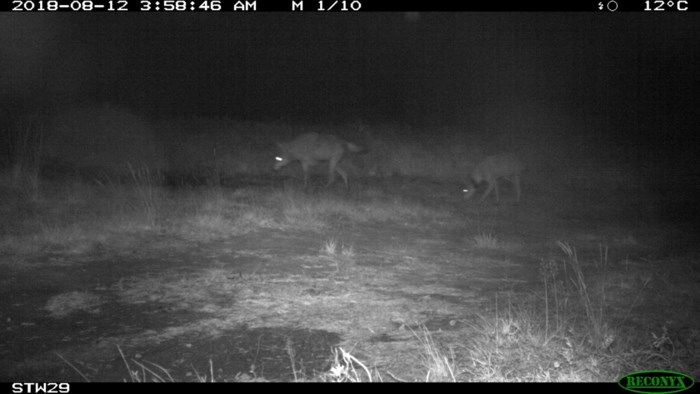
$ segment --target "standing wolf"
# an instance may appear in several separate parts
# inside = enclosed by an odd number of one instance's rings
[[[354,144],[342,140],[336,136],[312,132],[303,134],[290,142],[277,144],[281,152],[280,156],[275,157],[276,162],[274,166],[275,171],[294,161],[300,161],[304,175],[304,187],[308,188],[309,168],[321,161],[329,161],[329,175],[326,188],[335,180],[335,171],[341,176],[347,188],[348,185],[347,173],[337,166],[339,162],[347,151],[354,152],[360,152],[361,148]]]
[[[491,192],[495,188],[496,200],[497,204],[500,199],[498,183],[499,179],[504,179],[508,180],[514,185],[516,194],[516,202],[519,202],[521,193],[520,176],[524,168],[523,164],[514,154],[504,153],[487,157],[480,163],[476,167],[470,174],[471,186],[463,190],[465,193],[465,199],[471,199],[476,192],[477,186],[484,181],[488,184],[488,188],[478,202],[482,203]]]

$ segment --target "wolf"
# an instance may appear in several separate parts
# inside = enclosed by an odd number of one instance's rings
[[[342,178],[347,188],[348,185],[347,172],[337,166],[347,152],[360,152],[364,149],[357,145],[343,140],[333,135],[310,132],[301,135],[289,142],[285,143],[276,143],[281,152],[280,156],[275,157],[276,162],[274,166],[274,170],[278,170],[292,162],[299,161],[302,167],[304,175],[304,187],[308,188],[309,168],[321,161],[328,161],[329,165],[329,174],[326,188],[334,182],[336,171]]]
[[[482,203],[493,190],[495,190],[497,204],[500,200],[498,181],[502,179],[508,180],[514,185],[516,194],[516,202],[520,203],[521,191],[520,176],[525,167],[518,157],[509,153],[503,153],[487,157],[475,167],[475,168],[470,174],[471,185],[463,190],[465,194],[465,199],[471,199],[476,193],[477,187],[481,182],[486,182],[488,186],[487,189],[478,202]]]

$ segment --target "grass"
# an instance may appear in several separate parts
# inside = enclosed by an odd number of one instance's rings
[[[376,125],[359,136],[354,129],[185,118],[147,123],[127,111],[106,107],[85,116],[66,115],[63,156],[54,158],[72,170],[42,178],[42,168],[52,170],[56,163],[46,163],[48,130],[38,117],[23,118],[0,133],[0,263],[6,268],[6,347],[55,347],[70,353],[57,357],[86,381],[99,379],[105,364],[100,361],[116,359],[118,364],[108,366],[123,371],[125,382],[294,380],[293,381],[381,382],[381,381],[613,381],[623,373],[643,369],[671,369],[700,375],[695,349],[700,341],[697,317],[697,282],[700,280],[693,256],[679,249],[688,243],[684,234],[637,216],[655,210],[656,197],[623,190],[627,174],[606,179],[606,169],[586,168],[578,179],[569,163],[596,161],[582,144],[557,139],[561,133],[530,134],[511,143],[531,155],[522,202],[519,206],[461,201],[461,181],[478,159],[497,147],[492,131],[440,130],[442,137],[429,142],[406,134],[420,135],[421,131]],[[354,157],[348,187],[313,188],[305,194],[288,166],[291,187],[281,187],[284,175],[268,174],[275,141],[285,141],[303,132],[329,132],[360,138],[369,152]],[[184,357],[175,352],[151,362],[138,356],[171,341],[188,344]],[[639,197],[638,206],[649,207],[634,211],[634,227],[625,221],[619,202]],[[47,366],[39,356],[9,353],[18,368],[27,365]],[[181,174],[176,188],[168,186],[159,153],[167,153],[169,168]],[[61,328],[77,322],[87,325],[77,340],[75,334],[57,336]],[[119,358],[91,342],[119,344]],[[201,356],[209,360],[202,373],[186,357]],[[95,135],[94,128],[104,130],[91,146],[73,143]],[[137,140],[128,153],[116,148]],[[167,367],[186,359],[185,370]],[[59,160],[82,160],[75,168]],[[591,172],[598,174],[595,185],[588,184]],[[96,321],[114,329],[101,332]],[[79,165],[99,167],[83,173]],[[323,183],[326,167],[317,168]],[[104,174],[102,167],[121,170]]]
[[[587,319],[590,336],[589,340],[595,346],[602,349],[608,349],[615,339],[614,333],[609,330],[605,314],[605,307],[607,306],[606,293],[606,288],[609,284],[605,271],[608,262],[607,260],[608,252],[606,247],[603,252],[602,245],[600,260],[593,267],[600,271],[600,281],[596,283],[598,285],[597,289],[589,289],[590,283],[587,282],[582,266],[579,260],[575,249],[565,242],[558,241],[557,243],[560,248],[565,254],[568,265],[573,273],[574,277],[571,281],[572,285],[576,291],[580,303],[585,313]]]
[[[349,382],[357,383],[358,382],[373,382],[373,375],[365,364],[364,364],[350,353],[339,347],[333,350],[334,359],[329,371],[323,376],[323,380],[327,381],[340,383]]]
[[[473,237],[474,246],[479,249],[498,249],[499,245],[498,239],[491,233],[480,233]]]
[[[422,346],[422,359],[423,367],[427,370],[425,378],[425,382],[443,382],[445,381],[456,382],[455,373],[455,365],[454,354],[449,357],[445,354],[440,345],[436,343],[427,327],[422,323],[419,329],[421,333],[417,333],[411,329],[413,334]]]
[[[338,246],[338,242],[335,238],[331,238],[324,244],[321,250],[324,253],[328,255],[333,256],[337,254]]]
[[[147,165],[143,165],[135,169],[130,163],[126,163],[133,182],[136,193],[147,222],[151,226],[156,226],[156,221],[158,218],[159,203],[161,199],[159,193],[163,180],[162,174],[156,172],[152,172]]]
[[[698,333],[682,334],[665,320],[639,320],[646,312],[666,316],[664,298],[693,300],[697,275],[695,268],[669,262],[648,261],[610,250],[601,244],[577,246],[563,241],[556,242],[555,253],[539,245],[517,249],[504,242],[516,220],[504,210],[494,216],[486,230],[482,230],[479,207],[459,205],[459,212],[399,189],[347,196],[332,190],[306,194],[297,191],[257,188],[227,189],[221,185],[175,192],[163,186],[161,174],[146,167],[130,167],[129,179],[65,183],[39,182],[31,200],[12,187],[2,186],[0,208],[6,219],[0,223],[0,251],[9,265],[55,253],[84,257],[103,250],[152,252],[216,261],[217,269],[181,272],[165,270],[125,279],[107,290],[125,306],[148,302],[167,306],[169,312],[190,311],[208,314],[206,318],[183,327],[168,327],[175,332],[218,334],[246,324],[255,327],[312,327],[342,334],[345,341],[326,349],[328,361],[323,370],[311,368],[300,339],[289,337],[279,351],[294,381],[354,382],[405,381],[608,381],[633,370],[661,368],[689,371],[694,367],[691,348]],[[216,381],[211,357],[206,374],[195,371],[184,377],[176,375],[158,363],[128,358],[119,350],[128,382]],[[105,299],[83,289],[52,296],[45,306],[52,319],[67,319],[75,313],[94,313]],[[232,371],[221,380],[259,381],[271,376],[259,367],[246,372]],[[132,246],[140,240],[169,239],[160,250],[151,244],[143,251]],[[247,270],[230,262],[244,257],[259,264]],[[143,347],[164,339],[140,332]],[[478,232],[464,249],[462,230],[468,234],[474,226]],[[91,377],[58,356],[87,382]],[[408,329],[397,321],[417,321]],[[639,248],[637,242],[618,247]]]
[[[162,366],[152,362],[146,361],[140,361],[132,358],[129,362],[121,349],[118,345],[117,349],[129,378],[124,380],[124,382],[141,383],[160,383],[175,382],[175,380],[168,370]],[[193,366],[193,370],[196,382],[205,383],[215,383],[213,364],[210,358],[209,363],[209,376],[205,373],[199,373]],[[80,376],[86,382],[90,382],[90,379],[73,364],[66,360],[61,354],[55,353],[60,359]]]

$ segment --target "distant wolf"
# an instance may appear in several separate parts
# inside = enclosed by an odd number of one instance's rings
[[[289,142],[277,144],[281,152],[280,156],[275,157],[276,162],[274,166],[275,171],[294,161],[300,161],[304,175],[304,187],[308,188],[309,168],[321,161],[329,161],[329,173],[327,187],[334,182],[336,172],[341,176],[347,188],[348,185],[347,173],[342,169],[337,166],[340,161],[347,152],[359,152],[363,150],[360,147],[352,143],[343,140],[333,135],[310,132],[301,135]]]
[[[487,157],[481,162],[476,167],[470,174],[471,185],[464,189],[465,195],[465,199],[470,199],[476,194],[477,186],[483,182],[488,184],[487,189],[478,202],[482,203],[495,188],[495,191],[497,204],[500,198],[498,183],[499,179],[504,179],[508,180],[514,185],[516,194],[516,202],[519,202],[521,193],[520,176],[524,168],[523,164],[514,154],[504,153]]]

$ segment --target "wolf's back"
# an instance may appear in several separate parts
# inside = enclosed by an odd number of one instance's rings
[[[311,158],[321,160],[326,160],[338,155],[342,155],[344,151],[357,152],[362,151],[362,148],[355,144],[343,140],[333,135],[310,132],[301,135],[286,145],[287,150],[298,159],[302,159]]]
[[[476,168],[473,172],[473,176],[477,181],[484,180],[491,180],[514,175],[518,175],[523,171],[524,167],[522,162],[515,154],[505,153],[486,157]]]

